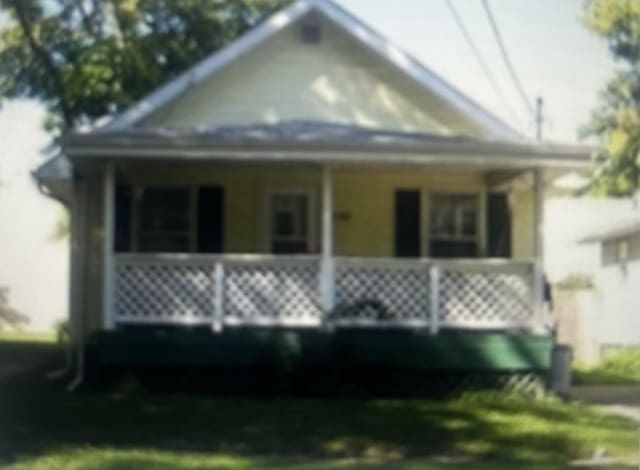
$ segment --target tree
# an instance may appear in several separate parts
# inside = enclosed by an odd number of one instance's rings
[[[587,26],[606,40],[619,68],[600,94],[600,105],[593,111],[590,121],[582,130],[582,136],[599,136],[602,140],[603,148],[596,156],[592,185],[592,189],[597,193],[615,196],[632,195],[640,189],[640,0],[587,0],[585,8],[585,18]]]
[[[94,120],[109,113],[123,109],[163,82],[176,75],[208,54],[222,47],[251,27],[288,0],[0,0],[0,7],[8,16],[8,23],[0,32],[0,98],[35,98],[44,103],[49,111],[46,127],[56,134]]]
[[[7,326],[13,329],[19,329],[25,326],[29,323],[29,318],[9,305],[9,290],[5,287],[0,287],[0,331],[6,326]]]

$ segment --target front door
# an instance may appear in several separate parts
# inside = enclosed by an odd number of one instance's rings
[[[268,200],[268,236],[269,252],[276,254],[303,254],[312,252],[313,248],[314,218],[314,201],[313,192],[309,190],[278,190],[270,192]]]

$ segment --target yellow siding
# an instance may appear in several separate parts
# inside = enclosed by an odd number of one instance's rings
[[[435,191],[481,192],[484,188],[482,175],[478,173],[411,169],[365,169],[335,169],[334,176],[335,240],[335,254],[353,256],[392,256],[394,247],[393,220],[394,190],[403,188],[418,189],[423,193],[425,221],[428,210],[428,192]],[[143,184],[172,182],[172,184],[219,184],[225,188],[225,250],[234,253],[260,253],[266,250],[266,208],[265,197],[270,189],[285,188],[310,188],[316,196],[317,227],[319,227],[320,181],[320,169],[281,169],[227,167],[218,169],[196,168],[188,170],[169,169],[161,171],[130,172],[129,179]],[[319,252],[320,245],[317,239],[313,251]]]
[[[530,186],[519,188],[512,192],[512,252],[512,258],[520,260],[530,260],[534,258],[534,201],[533,192]]]
[[[388,64],[325,21],[323,38],[319,45],[303,44],[299,38],[299,24],[292,25],[205,82],[195,85],[176,101],[147,118],[142,126],[162,125],[177,128],[263,122],[272,123],[288,120],[312,120],[400,130],[415,130],[439,133],[464,133],[478,136],[482,132],[459,113],[455,112],[434,94],[427,92]]]

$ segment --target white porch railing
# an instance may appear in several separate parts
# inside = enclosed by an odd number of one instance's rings
[[[288,257],[253,255],[188,255],[120,254],[115,257],[114,296],[111,315],[115,324],[147,323],[154,324],[204,324],[219,329],[227,325],[295,326],[299,327],[344,326],[429,328],[434,333],[443,328],[498,329],[535,328],[539,323],[534,300],[534,263],[488,260],[415,260],[356,258],[337,258],[334,283],[335,307],[331,312],[322,312],[320,293],[320,259],[316,257]]]

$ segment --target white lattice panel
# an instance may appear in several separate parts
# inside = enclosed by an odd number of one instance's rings
[[[439,303],[440,321],[443,326],[493,327],[526,326],[530,324],[534,312],[532,304],[531,287],[531,272],[525,269],[515,272],[443,269],[440,276],[439,295]]]
[[[319,299],[318,279],[319,271],[317,261],[308,261],[292,260],[288,261],[268,262],[232,263],[226,264],[224,285],[225,299],[225,321],[230,323],[297,324],[319,324],[321,320],[321,311]]]
[[[121,261],[116,262],[115,283],[115,312],[117,322],[126,322],[209,323],[213,314],[214,287],[212,263],[202,262],[177,263]]]
[[[365,263],[339,263],[336,272],[336,308],[331,317],[336,320],[352,320],[413,322],[429,322],[429,278],[426,266],[418,263],[396,264],[377,263],[369,261]]]

